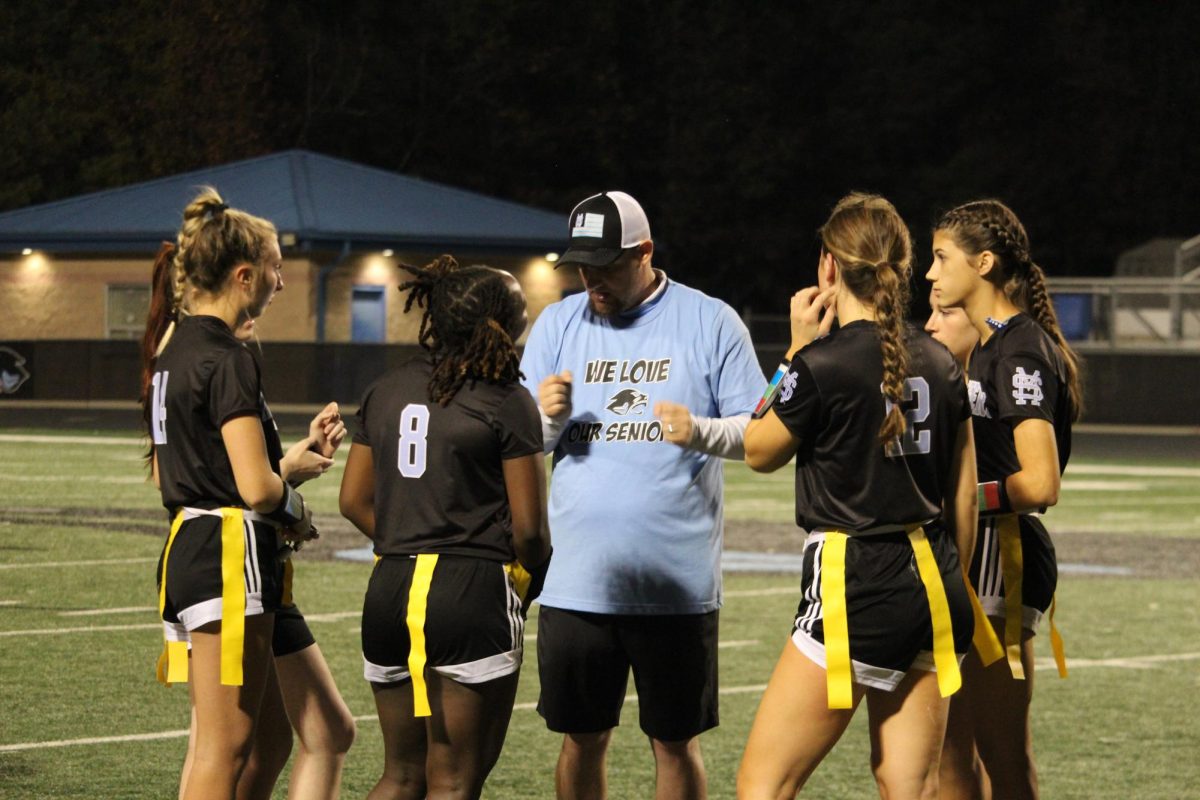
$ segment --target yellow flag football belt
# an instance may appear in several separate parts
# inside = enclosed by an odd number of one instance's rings
[[[998,517],[996,524],[998,535],[1002,578],[1004,583],[1005,614],[1004,637],[1004,651],[1014,679],[1024,680],[1025,673],[1021,658],[1021,638],[1023,622],[1023,552],[1020,533],[1019,516],[1014,513]],[[1051,646],[1060,678],[1066,678],[1068,674],[1063,640],[1055,624],[1056,596],[1051,599],[1050,620]],[[985,627],[991,633],[991,624]],[[984,659],[985,666],[992,662]],[[985,652],[980,648],[981,659]],[[978,647],[978,635],[976,641]]]
[[[160,619],[165,609],[168,560],[177,536],[185,519],[201,516],[219,516],[221,520],[221,556],[222,594],[220,678],[222,685],[239,686],[243,685],[243,662],[246,596],[244,565],[246,552],[245,523],[247,519],[261,521],[261,517],[253,512],[238,507],[225,507],[215,510],[188,508],[181,509],[174,518],[162,560],[159,595]],[[188,682],[188,642],[167,640],[164,630],[164,647],[157,664],[156,675],[159,681],[165,685]]]
[[[827,685],[829,708],[848,709],[853,707],[852,676],[845,585],[845,555],[849,535],[842,531],[827,531],[821,557],[821,596],[826,657]],[[908,539],[913,550],[919,575],[925,588],[933,629],[934,658],[940,694],[947,698],[961,687],[961,675],[955,649],[948,601],[937,564],[922,527],[907,528]]]

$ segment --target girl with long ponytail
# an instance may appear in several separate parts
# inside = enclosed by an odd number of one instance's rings
[[[932,265],[926,277],[932,282],[932,298],[940,307],[964,311],[981,340],[970,356],[969,379],[978,466],[980,508],[979,545],[970,569],[970,580],[1008,658],[987,659],[973,651],[964,662],[964,692],[953,701],[942,767],[943,798],[981,798],[988,782],[995,797],[1032,798],[1039,796],[1029,717],[1034,680],[1032,639],[1045,612],[1050,611],[1052,645],[1061,675],[1067,674],[1061,643],[1053,623],[1053,601],[1058,575],[1053,543],[1036,513],[1056,504],[1071,445],[1071,427],[1083,408],[1078,359],[1064,338],[1046,289],[1044,271],[1032,260],[1029,236],[1017,216],[1001,201],[988,199],[965,203],[943,214],[934,229]]]
[[[867,700],[872,746],[872,766],[882,797],[911,798],[936,796],[937,767],[950,695],[960,686],[958,664],[972,637],[972,614],[958,555],[969,558],[975,534],[975,471],[967,395],[962,370],[947,351],[906,322],[912,253],[909,231],[891,203],[879,196],[854,193],[840,200],[821,229],[817,286],[801,290],[792,299],[792,345],[786,356],[778,394],[746,429],[746,461],[755,471],[772,472],[796,458],[796,523],[806,531],[801,599],[793,627],[759,707],[738,774],[738,798],[794,797],[846,728],[863,697]]]

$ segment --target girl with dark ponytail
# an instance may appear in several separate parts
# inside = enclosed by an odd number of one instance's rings
[[[782,365],[778,393],[749,425],[745,436],[746,462],[757,471],[772,472],[796,458],[796,518],[806,532],[801,599],[790,641],[786,643],[759,707],[738,774],[738,798],[793,797],[842,734],[863,697],[867,699],[873,753],[871,762],[882,797],[911,798],[936,796],[937,767],[950,695],[959,687],[959,662],[972,639],[972,614],[959,560],[972,552],[976,521],[974,456],[964,373],[947,350],[906,323],[912,251],[910,234],[893,205],[880,196],[853,193],[839,201],[822,229],[817,286],[801,290],[791,299],[792,345]]]
[[[459,267],[453,258],[444,255],[423,268],[404,266],[412,277],[399,288],[408,293],[404,310],[423,308],[419,339],[426,353],[379,379],[364,394],[340,493],[341,513],[373,541],[377,561],[367,589],[361,625],[365,677],[372,685],[384,741],[385,766],[369,800],[435,797],[478,797],[504,741],[522,659],[525,612],[540,588],[549,560],[541,422],[534,400],[521,384],[515,341],[526,328],[525,297],[510,274],[484,266]]]
[[[1002,641],[1007,658],[985,661],[973,651],[964,663],[964,692],[953,702],[942,768],[943,797],[974,798],[982,796],[982,781],[989,780],[995,797],[1034,798],[1038,793],[1029,722],[1034,673],[1032,639],[1043,615],[1050,609],[1052,647],[1062,675],[1067,674],[1061,644],[1053,624],[1053,603],[1058,571],[1053,544],[1036,512],[1055,504],[1071,447],[1071,427],[1082,407],[1078,359],[1063,336],[1046,289],[1044,271],[1032,260],[1029,236],[1017,216],[1003,202],[988,199],[967,203],[944,213],[934,228],[932,265],[928,273],[935,301],[943,308],[962,308],[981,338],[970,359],[969,383],[977,451],[980,507],[979,546],[969,572],[984,611]],[[976,757],[982,760],[983,772],[975,768]]]

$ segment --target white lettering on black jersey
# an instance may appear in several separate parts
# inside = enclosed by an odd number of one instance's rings
[[[167,444],[166,427],[166,391],[170,372],[160,371],[155,373],[152,379],[152,388],[151,429],[153,445],[163,445]]]
[[[1036,406],[1040,406],[1043,399],[1042,382],[1040,370],[1034,370],[1032,374],[1026,374],[1023,367],[1018,366],[1012,377],[1013,397],[1017,405],[1023,405],[1030,403]]]

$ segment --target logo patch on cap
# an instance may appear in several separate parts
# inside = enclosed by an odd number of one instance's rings
[[[580,237],[601,238],[603,235],[604,219],[604,214],[590,213],[581,213],[576,216],[575,223],[571,232],[572,238]]]

